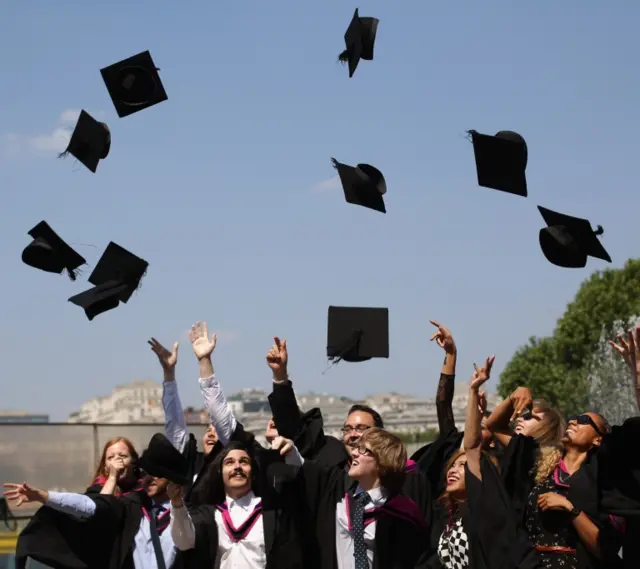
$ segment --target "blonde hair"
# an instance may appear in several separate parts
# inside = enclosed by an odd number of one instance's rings
[[[544,399],[533,400],[532,410],[536,413],[542,413],[543,415],[530,434],[536,441],[540,447],[557,445],[561,440],[564,435],[567,426],[563,416],[558,410],[550,406]]]
[[[406,448],[399,437],[381,428],[374,427],[365,431],[360,439],[360,444],[365,445],[371,450],[377,462],[380,481],[381,485],[392,493],[400,491],[404,481],[407,458],[407,453]]]
[[[554,445],[540,446],[534,467],[535,481],[536,484],[540,484],[551,475],[562,459],[564,452],[564,448],[562,444],[559,443]]]

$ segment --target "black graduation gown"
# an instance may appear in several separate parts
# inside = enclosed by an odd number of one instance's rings
[[[294,495],[289,491],[286,483],[295,477],[295,470],[281,463],[275,462],[272,456],[264,452],[261,466],[265,468],[264,481],[261,485],[262,517],[264,532],[266,563],[266,569],[304,569],[303,551],[299,537],[300,520],[295,517]],[[183,557],[184,569],[205,569],[213,568],[217,557],[219,529],[216,520],[216,505],[202,504],[189,509],[196,532],[196,548],[188,551],[189,557]],[[267,466],[268,460],[272,463]]]
[[[624,518],[625,524],[623,539],[623,562],[625,569],[640,568],[640,455],[638,444],[640,440],[640,416],[626,420],[621,426],[614,426],[611,433],[604,438],[598,453],[598,476],[600,508],[607,513]]]
[[[531,436],[517,435],[512,437],[500,460],[500,470],[506,491],[512,503],[516,523],[524,527],[526,505],[528,497],[535,484],[535,477],[533,473],[539,448],[538,444]]]
[[[428,525],[431,513],[428,501],[428,490],[424,489],[417,497],[417,501],[403,494],[389,497],[385,505],[389,509],[381,508],[377,518],[374,563],[374,569],[410,569],[425,567],[431,553]],[[336,506],[356,485],[341,468],[323,466],[311,461],[306,461],[300,469],[294,484],[297,488],[300,498],[296,505],[304,508],[308,519],[316,522],[313,527],[317,539],[316,562],[312,565],[321,569],[336,569]],[[424,478],[412,477],[417,489],[420,481],[426,486]],[[404,507],[397,510],[393,510],[394,499]],[[406,511],[405,505],[410,506],[410,514]]]
[[[302,414],[298,406],[293,387],[290,381],[280,383],[274,383],[272,392],[268,397],[276,426],[280,435],[293,441],[303,457],[327,466],[337,466],[343,469],[349,459],[344,449],[342,442],[334,437],[325,434],[323,428],[323,419],[320,409],[314,408]]]
[[[149,500],[144,492],[135,492],[119,497],[95,494],[89,496],[96,502],[96,512],[90,519],[78,520],[45,506],[39,509],[35,516],[19,536],[16,553],[16,568],[25,567],[26,559],[29,557],[55,569],[134,569],[132,555],[135,537],[139,530],[142,517],[142,508],[144,504],[150,505]],[[166,569],[179,569],[183,561],[182,556],[178,556],[172,568]]]
[[[186,459],[188,464],[187,476],[189,481],[185,488],[185,502],[190,505],[197,494],[196,490],[201,479],[201,476],[208,466],[223,449],[223,445],[218,440],[208,455],[197,449],[197,441],[193,433],[190,433],[188,440],[183,451],[183,455]]]
[[[481,460],[482,481],[477,478],[465,467],[465,479],[467,500],[462,509],[463,526],[469,543],[468,549],[469,569],[540,569],[541,561],[523,529],[514,524],[511,503],[499,473],[491,461],[482,455]],[[448,514],[443,507],[437,507],[432,536],[432,547],[436,550],[440,537],[446,526]],[[437,550],[429,561],[429,569],[442,569]]]

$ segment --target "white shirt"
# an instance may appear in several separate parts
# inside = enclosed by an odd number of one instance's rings
[[[261,515],[245,538],[238,542],[233,542],[226,532],[221,511],[216,511],[215,517],[218,528],[218,553],[214,569],[266,569],[266,557],[263,520]],[[173,510],[176,522],[175,529],[180,528],[181,533],[179,537],[174,529],[174,539],[177,549],[186,550],[195,547],[195,528],[186,507]],[[232,521],[235,527],[239,527],[250,515],[261,500],[252,491],[235,501],[227,496],[226,503]]]
[[[349,522],[347,514],[347,503],[344,497],[336,506],[336,553],[338,569],[355,569],[354,549],[353,536],[349,528]],[[373,566],[375,546],[375,537],[377,521],[373,521],[364,528],[364,539],[370,566]],[[367,492],[372,500],[365,507],[365,511],[381,507],[386,502],[388,495],[383,488],[375,488]],[[305,461],[295,446],[285,458],[285,463],[293,465],[301,465]],[[364,491],[359,485],[353,495],[356,496]]]

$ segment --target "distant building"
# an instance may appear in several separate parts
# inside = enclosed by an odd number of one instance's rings
[[[110,395],[93,398],[84,403],[78,411],[71,414],[68,419],[68,423],[164,423],[164,414],[162,404],[162,385],[152,381],[135,381],[129,384],[116,387]]]
[[[49,416],[42,414],[31,414],[25,411],[8,410],[6,411],[0,411],[0,423],[49,423]]]

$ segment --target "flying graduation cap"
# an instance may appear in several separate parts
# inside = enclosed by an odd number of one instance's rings
[[[609,262],[613,261],[597,237],[604,233],[602,226],[598,226],[596,230],[592,229],[591,223],[587,220],[555,212],[544,207],[537,206],[548,227],[541,229],[539,233],[539,240],[542,251],[546,259],[554,265],[565,268],[582,268],[586,266],[588,257],[593,257]]]
[[[389,358],[389,319],[388,308],[352,307],[329,306],[328,312],[327,357],[335,363],[341,360],[354,363],[366,361],[373,358]]]
[[[60,158],[66,157],[69,153],[73,156],[93,173],[96,173],[97,167],[100,160],[106,158],[109,154],[111,143],[111,136],[110,131],[106,123],[97,121],[86,111],[82,110],[80,114],[66,150],[57,156]]]
[[[90,321],[96,316],[117,307],[120,302],[126,303],[138,287],[147,270],[148,263],[115,243],[110,242],[88,280],[94,287],[68,299],[72,303],[84,309],[87,316]]]
[[[361,59],[369,61],[373,60],[374,52],[374,46],[379,19],[371,17],[360,18],[358,9],[356,9],[351,22],[344,36],[346,48],[339,56],[339,61],[343,63],[348,63],[349,73],[349,77],[352,77]]]
[[[500,131],[494,136],[482,134],[470,129],[470,133],[474,151],[478,182],[478,186],[502,191],[527,198],[527,186],[525,173],[528,157],[527,145],[523,137],[518,133],[511,131]]]
[[[61,274],[66,270],[69,277],[72,281],[76,280],[79,267],[85,264],[86,260],[62,239],[56,233],[45,221],[41,221],[27,233],[34,239],[23,251],[22,258],[24,263],[34,268],[47,272]]]
[[[159,69],[155,65],[149,51],[146,51],[104,68],[100,71],[116,110],[118,116],[122,118],[167,100],[169,100],[158,73]]]
[[[387,190],[386,182],[382,173],[376,168],[367,164],[359,164],[355,167],[340,163],[336,159],[332,158],[332,164],[338,172],[344,192],[345,198],[348,203],[361,206],[381,212],[386,213],[383,197]]]

